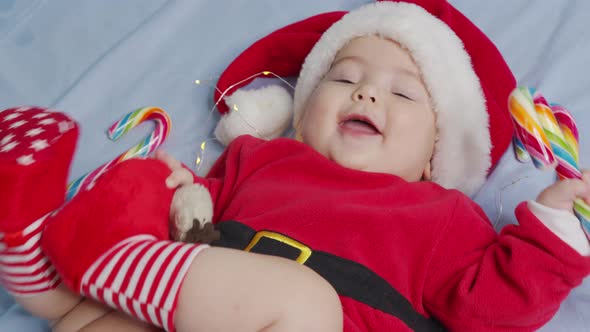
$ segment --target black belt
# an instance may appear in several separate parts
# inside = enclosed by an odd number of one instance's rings
[[[220,239],[212,242],[212,246],[217,246],[238,249],[263,254],[278,256],[298,261],[300,263],[307,266],[319,274],[331,284],[339,295],[349,297],[400,319],[410,328],[415,331],[446,331],[435,319],[429,319],[416,312],[408,300],[396,290],[385,280],[364,265],[321,251],[316,251],[303,244],[284,235],[275,232],[265,231],[258,232],[246,225],[235,221],[225,221],[217,224],[216,229],[220,231]]]

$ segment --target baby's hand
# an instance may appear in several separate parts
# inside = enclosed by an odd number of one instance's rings
[[[162,151],[158,150],[155,157],[166,164],[170,168],[172,172],[166,180],[167,187],[171,189],[176,189],[173,198],[170,209],[170,229],[171,237],[175,240],[186,241],[188,232],[199,234],[205,229],[205,225],[211,222],[213,211],[213,206],[210,195],[207,189],[203,185],[193,183],[193,176],[190,171],[183,167],[181,163],[173,157]],[[192,237],[189,239],[194,241],[200,239]],[[213,228],[209,228],[209,233]]]
[[[539,194],[536,200],[539,203],[545,206],[556,209],[565,210],[573,213],[573,204],[575,199],[579,198],[583,199],[586,203],[590,204],[590,170],[582,170],[582,180],[574,179],[567,179],[559,181],[548,187]]]
[[[169,167],[172,172],[170,176],[166,179],[166,183],[167,187],[171,189],[175,189],[180,186],[183,186],[193,184],[193,177],[189,170],[188,170],[182,166],[181,162],[165,152],[161,150],[157,150],[155,154],[155,158],[165,163]]]

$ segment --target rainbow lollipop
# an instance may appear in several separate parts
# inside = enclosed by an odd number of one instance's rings
[[[563,143],[566,147],[560,149],[560,153],[564,153],[562,157],[556,152],[560,166],[557,170],[560,179],[575,178],[581,179],[582,175],[579,169],[579,143],[578,145],[579,135],[578,130],[572,115],[567,109],[560,105],[552,104],[551,108],[562,134],[561,139]],[[587,236],[590,240],[590,207],[586,202],[581,199],[574,200],[574,212],[580,221]],[[575,164],[576,168],[572,168]]]
[[[113,166],[125,160],[137,157],[145,157],[158,148],[164,142],[170,131],[171,125],[171,120],[168,114],[162,109],[155,107],[145,107],[137,110],[126,115],[120,120],[112,125],[108,131],[108,135],[110,139],[115,141],[140,124],[145,121],[151,120],[155,122],[154,130],[140,142],[122,154],[110,161],[102,165],[93,171],[82,176],[68,185],[66,199],[69,200],[82,190],[91,188],[99,177]]]
[[[569,111],[562,106],[557,104],[551,104],[550,106],[562,132],[565,141],[572,149],[576,163],[579,163],[579,147],[578,143],[579,139],[579,135],[578,130],[572,115],[569,112]]]
[[[574,178],[581,178],[581,173],[578,166],[578,153],[577,151],[578,145],[572,146],[566,141],[560,125],[554,114],[552,109],[549,105],[544,97],[539,92],[534,92],[533,98],[539,121],[551,145],[551,148],[558,162],[556,169],[557,173],[561,179]]]
[[[572,116],[566,109],[558,105],[551,107],[539,92],[520,87],[513,91],[509,98],[509,107],[516,133],[521,136],[527,151],[533,157],[533,161],[536,167],[543,168],[548,165],[549,158],[535,162],[535,158],[546,153],[551,155],[557,161],[556,170],[560,179],[581,179],[582,175],[578,166],[579,159],[578,142],[578,131]],[[574,203],[574,211],[582,225],[587,237],[590,239],[590,208],[582,199],[576,199]],[[524,120],[522,110],[525,106],[530,112],[530,105],[522,106],[514,101],[528,100],[530,95],[534,104],[535,114]],[[540,143],[543,142],[542,153],[538,151]],[[549,150],[545,150],[548,141]],[[522,127],[523,122],[528,127]],[[537,127],[543,128],[539,132]],[[533,120],[536,124],[530,124]],[[526,144],[532,140],[532,144]],[[527,134],[535,137],[531,138]]]
[[[509,96],[508,105],[515,130],[515,140],[523,156],[522,149],[526,150],[536,167],[540,169],[545,169],[554,168],[557,162],[551,149],[551,145],[540,123],[531,93],[528,88],[520,87],[514,90]]]
[[[527,162],[531,160],[531,158],[526,149],[523,142],[516,136],[518,135],[514,135],[513,138],[513,144],[517,160],[521,162]]]

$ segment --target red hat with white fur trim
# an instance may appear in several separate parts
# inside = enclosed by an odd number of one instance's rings
[[[474,194],[484,182],[487,175],[507,148],[512,137],[512,128],[507,107],[507,97],[516,84],[512,73],[494,44],[470,21],[445,0],[414,0],[410,1],[379,1],[349,12],[334,12],[317,15],[278,30],[258,41],[236,58],[219,79],[215,100],[225,99],[217,105],[223,115],[215,131],[217,138],[225,144],[244,133],[268,139],[280,136],[292,121],[296,129],[301,118],[307,99],[328,70],[338,51],[351,39],[361,36],[375,34],[395,40],[408,50],[421,71],[426,86],[429,91],[437,117],[438,139],[432,161],[432,179],[444,187],[458,189],[469,195]],[[269,72],[283,77],[299,75],[293,101],[289,92],[278,86],[270,86],[255,90],[241,89],[260,73]],[[240,110],[233,113],[227,105]]]

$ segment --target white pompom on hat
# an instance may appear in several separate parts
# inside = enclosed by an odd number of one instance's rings
[[[494,44],[470,21],[445,0],[414,0],[410,1],[381,1],[363,6],[350,12],[334,12],[317,15],[276,31],[256,42],[230,64],[218,81],[215,100],[225,99],[217,105],[222,117],[215,131],[216,137],[226,145],[236,137],[247,134],[267,139],[279,137],[292,121],[296,128],[301,118],[307,99],[328,70],[338,51],[350,40],[364,35],[379,35],[396,41],[409,51],[420,69],[425,83],[430,93],[437,117],[438,139],[432,161],[432,179],[444,187],[458,189],[470,196],[477,191],[508,146],[512,137],[512,127],[507,107],[507,97],[516,84],[512,73]],[[256,74],[269,72],[284,77],[299,75],[293,102],[289,93],[281,87],[276,86],[253,90],[243,89]]]

